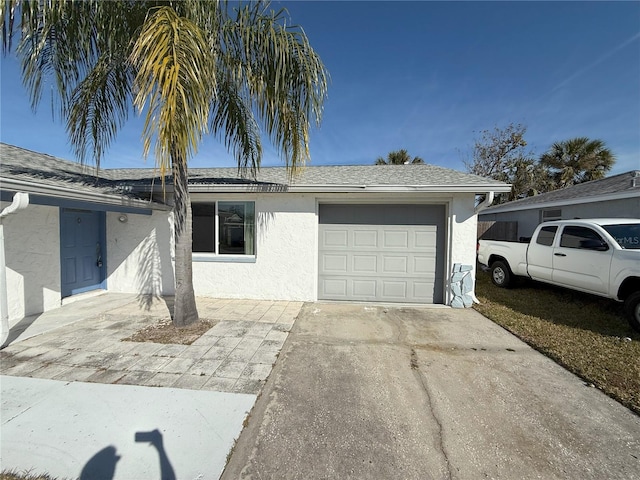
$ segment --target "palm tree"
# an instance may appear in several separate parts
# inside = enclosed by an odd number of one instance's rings
[[[387,156],[386,160],[382,157],[378,157],[375,163],[377,165],[392,165],[415,164],[423,164],[425,163],[423,159],[417,156],[412,159],[405,148],[397,151],[391,151]]]
[[[549,151],[540,156],[540,164],[547,169],[557,189],[564,188],[572,185],[602,178],[610,171],[615,161],[615,157],[601,140],[590,140],[584,136],[572,139],[554,143]]]
[[[24,81],[35,109],[40,100],[43,83],[50,78],[56,87],[54,98],[77,157],[82,163],[91,157],[98,168],[105,152],[131,113],[147,114],[142,136],[145,156],[154,144],[156,162],[163,180],[169,175],[174,187],[174,216],[176,297],[173,318],[174,325],[185,326],[198,320],[191,271],[191,207],[188,189],[188,161],[196,151],[203,135],[210,133],[222,138],[242,169],[250,169],[253,174],[260,165],[262,151],[260,122],[292,173],[309,159],[309,129],[313,121],[319,124],[327,87],[328,73],[302,31],[288,26],[286,11],[269,11],[269,4],[261,1],[239,3],[236,10],[230,10],[225,2],[210,0],[160,1],[96,0],[72,1],[56,0],[38,1],[0,0],[0,22],[3,28],[3,45],[5,53],[11,50],[13,32],[20,36],[16,51],[22,63]]]

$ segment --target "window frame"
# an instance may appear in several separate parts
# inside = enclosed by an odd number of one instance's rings
[[[255,216],[257,202],[254,200],[240,200],[218,199],[214,200],[191,200],[192,210],[194,204],[214,205],[213,234],[214,252],[197,252],[192,250],[192,262],[221,262],[244,263],[255,263],[257,250],[257,236]],[[220,253],[220,239],[221,229],[219,211],[220,203],[241,204],[252,204],[253,208],[253,254],[235,253]],[[192,224],[192,237],[193,235],[193,222]]]

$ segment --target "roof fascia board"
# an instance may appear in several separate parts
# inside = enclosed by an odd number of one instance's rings
[[[144,215],[152,215],[153,211],[151,208],[143,209],[137,207],[133,207],[109,205],[88,201],[72,200],[56,197],[36,195],[30,194],[30,204],[57,207],[63,208],[80,209],[104,212],[111,212]]]
[[[51,197],[66,200],[84,202],[88,204],[100,204],[123,208],[146,210],[163,210],[168,211],[172,207],[144,200],[134,199],[114,194],[106,194],[97,192],[93,193],[84,192],[76,190],[71,187],[63,187],[39,184],[34,182],[12,179],[1,178],[0,180],[3,191],[21,191],[41,197]]]
[[[485,214],[502,213],[524,210],[527,210],[543,208],[549,208],[569,205],[591,203],[605,201],[617,200],[629,198],[640,197],[640,192],[629,191],[619,193],[603,195],[597,195],[586,197],[562,200],[542,202],[519,206],[497,206],[488,211],[486,210],[481,213]]]

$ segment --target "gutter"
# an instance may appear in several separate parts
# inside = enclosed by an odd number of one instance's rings
[[[4,346],[9,334],[8,309],[8,295],[6,275],[6,264],[4,244],[4,231],[3,218],[26,208],[29,204],[29,193],[19,192],[14,195],[12,204],[0,212],[0,324],[0,349]]]

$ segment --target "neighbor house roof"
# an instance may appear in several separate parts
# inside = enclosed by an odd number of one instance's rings
[[[633,170],[628,172],[605,178],[575,185],[562,189],[553,191],[487,208],[481,214],[490,214],[522,210],[553,207],[573,204],[597,202],[627,198],[640,197],[640,170]]]
[[[504,183],[442,167],[426,164],[403,165],[315,166],[304,166],[293,177],[285,167],[263,167],[253,175],[251,171],[242,171],[235,168],[190,168],[189,173],[190,192],[256,191],[263,192],[294,192],[403,191],[484,193],[490,191],[505,192],[510,190],[510,186]],[[2,159],[0,169],[2,181],[37,183],[50,188],[73,189],[83,193],[97,192],[105,195],[112,194],[134,199],[142,192],[162,189],[157,169],[102,169],[98,172],[93,168],[1,143]],[[171,176],[165,179],[169,191],[171,186]]]

